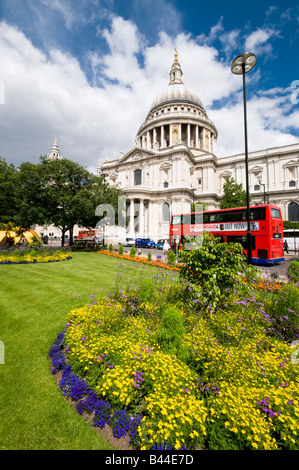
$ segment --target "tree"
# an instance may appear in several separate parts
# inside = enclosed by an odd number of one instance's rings
[[[232,208],[246,206],[247,204],[246,190],[243,189],[242,183],[236,183],[233,177],[227,177],[223,187],[224,194],[220,203],[220,209]]]
[[[5,159],[0,158],[0,223],[4,224],[15,221],[15,216],[19,201],[17,193],[17,186],[16,182],[18,174],[17,169],[13,164],[8,164]]]
[[[45,206],[48,222],[59,228],[62,233],[62,246],[64,243],[64,237],[67,230],[70,234],[69,243],[73,244],[73,230],[75,225],[81,225],[90,228],[95,227],[98,219],[95,214],[96,208],[99,204],[108,203],[112,205],[117,210],[117,196],[121,194],[119,189],[111,187],[105,182],[104,177],[100,177],[93,174],[77,163],[67,159],[57,160],[49,160],[42,158],[40,166],[44,186],[43,191],[47,202]]]
[[[193,212],[197,212],[202,210],[205,211],[207,210],[207,207],[205,202],[198,201],[195,203],[191,203],[191,207],[190,211]]]
[[[18,195],[19,203],[15,215],[16,224],[21,227],[29,228],[35,225],[42,225],[48,222],[50,216],[49,203],[44,189],[47,183],[45,176],[42,171],[41,165],[37,164],[33,164],[29,162],[25,162],[20,165],[18,172],[16,191]]]
[[[109,186],[102,177],[96,176],[77,163],[67,159],[51,160],[41,156],[39,164],[25,163],[20,165],[17,179],[18,183],[17,191],[20,196],[20,202],[18,210],[15,216],[15,221],[21,226],[26,228],[35,225],[53,225],[59,228],[62,234],[62,246],[64,245],[65,233],[69,231],[71,245],[73,242],[73,229],[76,224],[90,228],[94,228],[99,219],[95,214],[96,208],[99,204],[108,203],[117,209],[117,198],[121,190]]]

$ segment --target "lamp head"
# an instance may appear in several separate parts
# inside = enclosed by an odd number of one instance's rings
[[[232,73],[239,75],[246,73],[253,69],[256,64],[257,60],[256,56],[252,53],[248,52],[240,55],[236,57],[233,61],[231,65],[231,69]]]

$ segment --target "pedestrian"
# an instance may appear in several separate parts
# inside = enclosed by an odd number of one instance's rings
[[[286,239],[284,242],[284,251],[285,251],[288,253],[286,254],[290,253],[288,251],[288,244]]]
[[[166,257],[170,248],[170,246],[167,240],[164,241],[163,250],[164,254]]]

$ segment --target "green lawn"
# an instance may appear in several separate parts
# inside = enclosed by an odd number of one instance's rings
[[[99,295],[114,287],[121,260],[96,253],[75,253],[72,260],[54,263],[19,265],[0,265],[0,340],[5,344],[5,364],[0,364],[0,450],[74,450],[111,449],[96,431],[79,416],[72,407],[68,405],[58,389],[49,369],[48,350],[55,340],[58,333],[63,330],[66,314],[73,308],[88,304],[91,294]]]

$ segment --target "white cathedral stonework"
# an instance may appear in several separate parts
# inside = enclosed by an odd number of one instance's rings
[[[205,203],[207,210],[218,209],[223,191],[223,186],[226,177],[231,176],[246,189],[245,154],[217,158],[215,148],[218,135],[215,125],[209,118],[199,97],[187,89],[182,80],[182,72],[176,51],[170,74],[170,80],[167,88],[153,102],[144,122],[139,129],[135,140],[136,146],[125,155],[121,154],[117,160],[107,160],[97,168],[97,175],[105,175],[107,181],[112,185],[117,185],[124,191],[127,201],[127,213],[129,224],[126,231],[128,236],[137,237],[149,237],[156,241],[161,238],[168,238],[170,218],[171,214],[189,212],[191,204],[199,201]],[[251,198],[251,205],[263,204],[264,201],[278,205],[281,209],[284,220],[299,220],[299,143],[252,152],[248,154],[249,168],[249,190]]]

